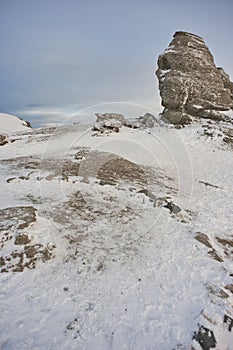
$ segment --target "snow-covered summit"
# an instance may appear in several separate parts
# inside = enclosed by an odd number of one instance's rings
[[[5,134],[16,132],[26,131],[27,130],[31,127],[29,123],[21,119],[16,116],[8,114],[2,113],[0,113],[0,133]]]

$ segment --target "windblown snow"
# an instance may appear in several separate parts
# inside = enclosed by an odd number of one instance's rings
[[[232,126],[223,124],[216,127],[213,123],[198,123],[179,130],[157,124],[153,129],[137,130],[122,127],[119,133],[97,135],[85,125],[76,125],[34,130],[16,135],[15,141],[0,147],[1,190],[0,205],[0,348],[7,350],[25,349],[100,350],[139,350],[206,349],[231,350],[233,342],[233,275],[232,252],[233,242],[232,231],[233,161],[231,144]],[[10,117],[15,123],[13,129],[6,121],[6,116],[1,114],[0,130],[7,132],[26,129],[22,122]]]

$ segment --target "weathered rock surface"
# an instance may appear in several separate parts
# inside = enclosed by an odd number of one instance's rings
[[[111,131],[119,132],[119,130],[122,126],[125,121],[125,120],[124,116],[120,114],[108,113],[100,114],[102,113],[97,113],[95,114],[97,118],[95,125],[94,123],[93,131],[94,130],[102,133],[106,131],[106,130]]]
[[[197,117],[208,118],[216,120],[224,120],[225,118],[223,111],[227,111],[233,108],[233,85],[228,76],[222,68],[216,66],[212,55],[202,38],[193,34],[179,31],[175,33],[169,46],[158,58],[158,68],[156,72],[159,82],[160,93],[164,110],[162,114],[163,119],[174,124],[186,124],[192,121],[192,117]]]
[[[147,113],[143,116],[139,116],[138,118],[134,119],[125,120],[124,125],[131,128],[151,128],[155,126],[156,122],[157,122],[155,117],[151,113]]]
[[[95,124],[94,125],[93,130],[97,131],[101,133],[114,131],[118,133],[120,129],[123,125],[124,126],[136,129],[137,128],[153,128],[156,123],[157,122],[155,117],[151,113],[147,113],[143,116],[139,116],[138,118],[132,119],[128,119],[126,120],[124,116],[120,114],[108,113],[103,114],[99,113],[96,113],[96,115],[97,119]]]
[[[114,119],[122,123],[123,124],[125,120],[125,117],[121,114],[112,113],[108,113],[100,114],[102,113],[97,113],[95,114],[97,118],[96,122],[103,122],[107,120],[112,120]]]

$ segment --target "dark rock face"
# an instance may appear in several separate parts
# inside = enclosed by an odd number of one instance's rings
[[[0,146],[2,146],[8,143],[7,137],[4,135],[0,135]]]
[[[29,127],[27,128],[32,128],[31,123],[30,122],[25,120],[21,118],[18,118],[23,121],[25,126]]]
[[[223,111],[227,111],[233,108],[233,84],[223,69],[215,66],[213,57],[203,39],[196,35],[185,32],[175,32],[173,39],[169,46],[158,58],[158,68],[156,72],[159,82],[160,93],[164,110],[162,115],[165,120],[174,124],[186,124],[192,121],[192,117],[199,117],[220,120],[224,119]]]

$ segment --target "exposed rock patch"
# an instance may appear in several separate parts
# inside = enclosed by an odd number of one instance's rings
[[[102,113],[96,113],[97,120],[93,127],[93,130],[103,134],[103,133],[118,132],[119,132],[121,127],[124,126],[135,129],[141,128],[142,129],[148,128],[152,128],[155,126],[156,122],[156,118],[151,113],[147,113],[143,116],[140,116],[134,119],[125,119],[124,115],[119,114],[109,113],[100,114]]]
[[[31,206],[22,206],[18,207],[6,208],[0,210],[0,246],[1,250],[0,263],[0,273],[9,272],[23,272],[25,268],[31,269],[36,267],[37,260],[38,261],[46,262],[54,257],[54,253],[55,245],[51,244],[44,245],[38,242],[35,242],[34,238],[26,232],[29,228],[36,220],[36,209]]]
[[[5,233],[15,230],[21,230],[28,227],[34,222],[36,221],[36,210],[34,207],[30,206],[22,206],[18,207],[14,207],[2,209],[0,211],[0,232]],[[1,239],[0,243],[2,243]]]
[[[147,113],[143,116],[139,116],[138,118],[134,119],[130,119],[125,121],[124,125],[131,128],[143,128],[141,129],[148,128],[153,128],[157,122],[155,117],[151,113]]]
[[[195,239],[209,248],[212,248],[212,246],[209,240],[209,238],[206,234],[199,232],[197,232],[195,236]]]
[[[39,243],[31,245],[22,245],[17,249],[13,250],[10,254],[0,257],[0,271],[1,273],[13,271],[11,272],[23,272],[25,268],[31,269],[36,268],[36,262],[39,261],[45,262],[52,259],[54,256],[53,250],[54,252],[55,245],[49,244],[45,246]]]
[[[95,124],[94,125],[93,130],[96,131],[103,133],[107,130],[110,131],[120,132],[119,131],[119,130],[122,126],[124,124],[125,120],[124,116],[120,114],[108,113],[103,114],[99,113],[96,113],[96,115],[97,119]]]
[[[205,327],[201,326],[200,325],[198,332],[196,333],[195,331],[193,338],[194,339],[198,342],[203,350],[208,350],[212,348],[215,348],[217,343],[213,332],[209,329]]]
[[[191,122],[193,117],[209,118],[215,120],[226,120],[223,111],[227,111],[233,108],[233,84],[223,69],[216,66],[212,55],[202,38],[196,35],[185,32],[175,32],[173,39],[168,48],[158,58],[158,68],[156,72],[159,82],[160,93],[164,109],[162,116],[164,120],[174,124],[187,124]]]
[[[7,137],[4,135],[0,135],[0,146],[3,146],[8,143]]]

